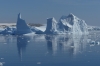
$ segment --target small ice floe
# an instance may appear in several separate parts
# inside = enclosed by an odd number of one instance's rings
[[[1,58],[2,61],[4,58]]]
[[[31,41],[26,41],[29,42]]]
[[[0,62],[0,66],[3,66],[3,63]]]
[[[4,66],[2,65],[6,62],[0,62],[0,66]]]
[[[41,64],[41,62],[37,62],[37,64]]]

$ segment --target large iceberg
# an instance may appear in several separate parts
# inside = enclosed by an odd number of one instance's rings
[[[32,31],[28,25],[26,24],[25,20],[21,19],[21,14],[19,12],[18,17],[16,27],[17,29],[16,34],[19,34],[17,35],[22,34],[32,33]]]
[[[29,27],[25,21],[26,20],[21,19],[21,14],[19,13],[18,15],[16,27],[12,27],[8,26],[4,29],[0,31],[0,34],[4,34],[17,35],[30,34],[30,33],[35,34],[33,33],[39,34],[43,34],[43,31],[40,30],[33,26],[34,27]]]
[[[64,34],[68,33],[79,34],[88,34],[88,30],[87,25],[84,20],[80,19],[79,18],[75,16],[71,13],[72,14],[70,14],[67,16],[62,16],[58,22],[53,18],[51,18],[47,19],[47,27],[45,31],[46,34],[49,34],[47,33],[52,34]]]
[[[71,12],[68,16],[62,16],[59,21],[58,25],[59,27],[57,28],[65,32],[72,32],[70,33],[79,34],[77,33],[82,34],[83,33],[84,34],[88,33],[88,30],[87,25],[84,20],[80,19],[72,14]]]

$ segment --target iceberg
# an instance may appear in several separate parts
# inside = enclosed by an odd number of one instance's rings
[[[16,34],[18,35],[23,34],[32,33],[32,31],[28,25],[26,24],[25,20],[21,19],[21,14],[19,13],[18,15],[16,28],[17,28]]]
[[[0,34],[5,34],[3,35],[7,34],[14,35],[16,31],[16,28],[12,27],[6,27],[2,32],[1,30]]]
[[[12,28],[10,27],[5,28],[4,30],[0,32],[0,34],[7,34],[16,35],[31,34],[31,33],[34,34],[88,34],[90,29],[93,30],[94,30],[94,27],[91,27],[87,26],[86,22],[83,20],[77,17],[71,13],[67,16],[63,16],[58,20],[60,21],[55,21],[57,20],[53,17],[54,18],[48,18],[47,21],[47,25],[42,26],[38,27],[34,27],[34,26],[29,27],[25,21],[25,19],[24,21],[21,17],[21,14],[19,13],[18,15],[16,27],[14,28],[13,26]],[[96,30],[100,30],[98,29],[96,28]]]
[[[48,18],[47,21],[47,26],[45,32],[47,34],[55,34],[57,31],[57,22],[54,17],[52,18]]]
[[[64,32],[69,32],[75,34],[87,34],[88,32],[88,30],[87,25],[84,20],[80,19],[72,14],[71,12],[68,16],[62,16],[59,21],[58,26],[58,31],[59,29],[62,30]]]
[[[80,19],[72,14],[71,12],[68,16],[62,16],[58,22],[53,18],[51,18],[47,19],[47,26],[45,32],[47,34],[64,34],[68,33],[79,34],[88,34],[88,27],[84,20]]]

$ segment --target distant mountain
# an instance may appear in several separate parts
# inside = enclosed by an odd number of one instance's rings
[[[100,27],[98,26],[92,26],[88,25],[88,31],[100,31]]]

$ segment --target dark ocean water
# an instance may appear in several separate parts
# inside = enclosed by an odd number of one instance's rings
[[[100,37],[99,33],[92,33],[94,34],[86,35],[38,35],[22,36],[18,36],[4,35],[0,35],[0,66],[100,66]]]

